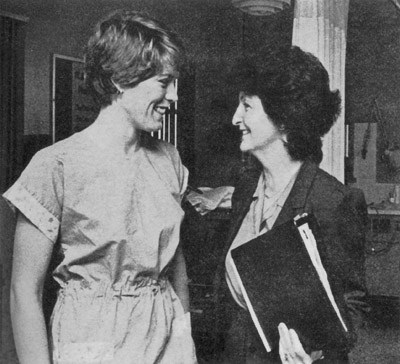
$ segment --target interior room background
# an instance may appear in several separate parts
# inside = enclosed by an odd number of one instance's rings
[[[238,157],[238,139],[230,122],[236,98],[226,87],[225,74],[234,55],[276,43],[291,43],[292,15],[289,9],[268,17],[250,17],[235,9],[229,0],[110,0],[98,0],[95,7],[91,1],[70,0],[66,1],[39,2],[43,5],[30,10],[29,2],[18,0],[3,0],[0,10],[29,17],[26,27],[24,114],[24,135],[26,141],[31,136],[37,136],[35,143],[45,143],[46,136],[51,135],[51,57],[54,53],[82,59],[84,45],[90,30],[99,18],[114,8],[125,7],[149,11],[183,36],[189,56],[188,66],[193,89],[187,91],[193,96],[187,112],[178,120],[184,134],[187,127],[193,154],[187,156],[194,181],[198,185],[216,186],[229,183],[229,167]],[[346,73],[346,122],[355,125],[350,147],[355,164],[353,178],[348,177],[348,181],[366,189],[368,202],[378,202],[386,198],[392,187],[393,176],[378,162],[375,148],[383,148],[375,138],[384,132],[380,129],[384,121],[393,139],[399,135],[395,116],[399,114],[399,74],[393,71],[397,67],[399,51],[399,16],[389,0],[350,0]],[[379,106],[383,122],[377,123],[374,107],[374,99]],[[363,140],[368,123],[372,123],[367,144]],[[367,146],[367,153],[362,155],[363,141]],[[397,143],[389,142],[392,146]]]
[[[188,61],[179,81],[180,97],[178,108],[180,141],[178,145],[184,162],[191,171],[191,185],[215,187],[232,183],[231,171],[241,163],[242,156],[239,151],[239,136],[230,123],[238,98],[226,84],[226,73],[236,55],[276,44],[291,44],[293,11],[291,7],[269,17],[251,17],[234,8],[229,0],[59,0],[35,1],[35,8],[26,0],[2,0],[0,4],[0,14],[16,14],[25,18],[24,86],[23,125],[21,167],[27,162],[35,151],[51,143],[51,62],[53,53],[80,59],[90,30],[101,17],[116,8],[127,8],[147,11],[168,25],[183,37],[188,56]],[[376,203],[386,200],[400,178],[388,162],[388,153],[400,148],[400,61],[400,14],[390,0],[350,0],[348,27],[346,67],[346,94],[345,121],[348,126],[348,152],[345,175],[346,183],[364,189],[368,203]],[[0,247],[3,277],[9,276],[11,248],[7,243],[12,239],[13,221],[8,209],[1,199],[0,204]],[[3,329],[10,322],[3,319],[1,341],[4,348],[10,343],[9,331]],[[2,299],[3,306],[9,303]]]

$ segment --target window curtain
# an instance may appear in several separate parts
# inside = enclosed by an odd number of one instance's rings
[[[22,153],[23,149],[22,140],[23,136],[24,100],[24,51],[25,29],[25,22],[6,16],[0,15],[0,193],[4,192],[11,184],[20,172],[22,165]]]
[[[20,173],[22,166],[22,152],[24,96],[24,52],[25,22],[7,16],[3,16],[0,12],[0,194],[6,190]],[[12,334],[9,307],[9,298],[12,250],[15,222],[14,217],[4,200],[0,196],[0,329],[0,363],[17,363],[15,349]]]
[[[345,159],[345,155],[347,151],[344,117],[345,75],[345,65],[346,43],[349,0],[295,0],[292,44],[298,46],[304,50],[313,54],[318,57],[327,70],[330,76],[331,88],[340,90],[342,100],[342,109],[341,114],[329,133],[323,139],[323,151],[324,157],[321,163],[321,167],[329,173],[333,175],[344,183]]]

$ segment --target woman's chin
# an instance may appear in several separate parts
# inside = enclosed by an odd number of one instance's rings
[[[162,120],[161,122],[156,122],[152,125],[148,126],[146,131],[149,132],[157,132],[161,130],[163,126]]]
[[[251,149],[247,144],[242,142],[240,145],[240,150],[243,152],[250,152],[251,150]]]

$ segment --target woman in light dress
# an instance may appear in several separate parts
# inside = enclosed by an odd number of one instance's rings
[[[11,311],[14,336],[20,364],[76,364],[85,363],[144,364],[149,363],[188,364],[197,362],[191,334],[186,267],[179,241],[180,225],[184,214],[181,208],[181,200],[187,186],[188,173],[174,147],[168,143],[152,139],[148,133],[160,130],[164,116],[171,104],[177,100],[176,81],[183,48],[175,34],[147,15],[123,10],[110,14],[97,25],[86,49],[86,82],[101,106],[98,117],[88,128],[38,152],[16,182],[4,195],[17,214],[17,221],[12,274]],[[61,245],[63,259],[52,274],[61,287],[47,333],[42,306],[43,284],[54,245],[58,241]]]

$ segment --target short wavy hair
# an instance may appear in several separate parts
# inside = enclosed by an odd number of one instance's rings
[[[85,69],[86,85],[102,107],[111,103],[112,96],[118,92],[115,84],[125,88],[134,87],[139,83],[160,73],[167,68],[178,70],[183,60],[184,51],[182,43],[176,34],[157,21],[146,14],[128,10],[117,10],[99,22],[96,26],[93,34],[90,38],[85,50]]]
[[[235,78],[236,89],[250,96],[258,96],[261,100],[265,111],[277,128],[288,137],[286,145],[289,154],[293,160],[303,160],[310,159],[318,163],[322,160],[322,138],[330,129],[339,116],[341,108],[341,98],[338,90],[331,91],[329,84],[329,77],[327,71],[317,57],[300,49],[299,47],[291,46],[268,51],[267,56],[261,57],[260,55],[243,57],[236,65]]]

